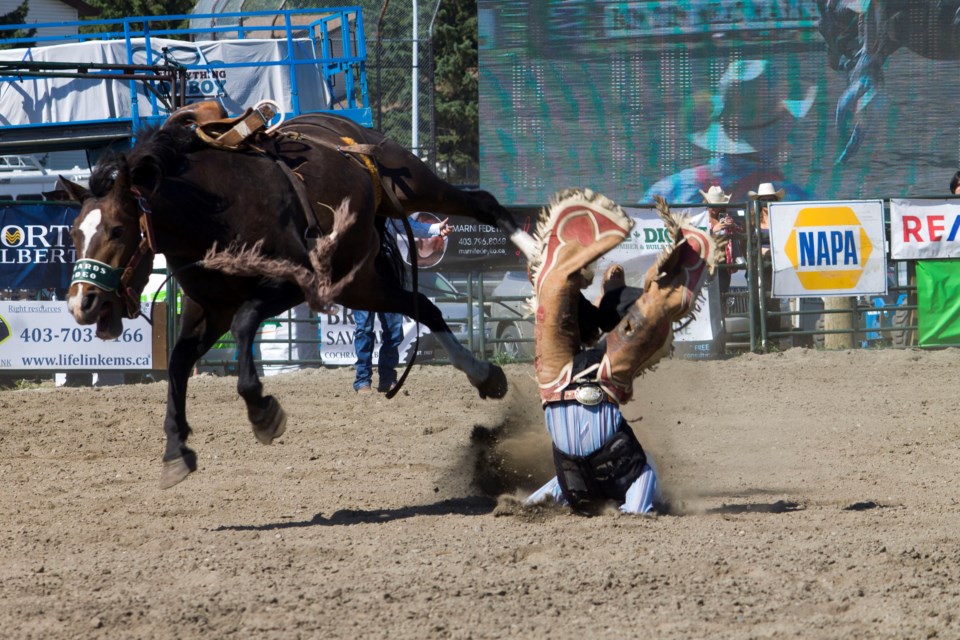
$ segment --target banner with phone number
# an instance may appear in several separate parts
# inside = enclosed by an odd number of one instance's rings
[[[152,329],[143,316],[132,321],[125,319],[123,333],[115,340],[105,341],[95,336],[95,325],[82,326],[77,324],[63,301],[16,301],[0,300],[0,372],[9,371],[131,370],[152,368]]]

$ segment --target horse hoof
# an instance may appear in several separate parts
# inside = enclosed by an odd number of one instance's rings
[[[278,401],[269,395],[267,408],[255,419],[251,417],[254,435],[259,442],[266,445],[270,445],[274,440],[282,435],[285,431],[287,418],[285,412]]]
[[[192,472],[197,469],[196,455],[191,452],[172,460],[163,462],[161,473],[160,486],[163,490],[169,488],[177,484],[183,480]]]
[[[489,398],[498,399],[503,398],[506,394],[508,389],[508,385],[506,377],[502,369],[498,366],[491,364],[489,373],[485,380],[477,386],[480,398],[485,399]]]

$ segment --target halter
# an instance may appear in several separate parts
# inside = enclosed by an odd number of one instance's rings
[[[107,292],[116,292],[126,307],[126,317],[133,319],[140,315],[140,292],[135,290],[131,283],[136,270],[144,258],[152,258],[157,252],[152,225],[152,213],[148,203],[137,187],[131,187],[131,191],[140,209],[139,224],[141,236],[138,246],[125,267],[113,267],[102,262],[90,259],[81,259],[76,262],[73,270],[71,285],[75,283],[87,283]]]

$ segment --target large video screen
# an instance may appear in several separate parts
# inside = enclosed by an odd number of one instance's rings
[[[960,162],[960,128],[957,111],[960,76],[960,2],[937,0],[683,0],[659,1],[555,0],[479,1],[481,185],[507,204],[541,204],[564,187],[590,187],[626,204],[647,203],[660,194],[673,203],[702,203],[700,192],[717,183],[739,203],[761,183],[771,182],[793,200],[944,195]]]

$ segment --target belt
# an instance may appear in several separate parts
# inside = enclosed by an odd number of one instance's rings
[[[565,401],[574,400],[585,406],[595,406],[606,400],[607,401],[615,404],[619,404],[616,400],[603,390],[603,388],[595,384],[583,384],[576,387],[570,388],[569,387],[561,391],[545,394],[541,393],[542,404]]]

